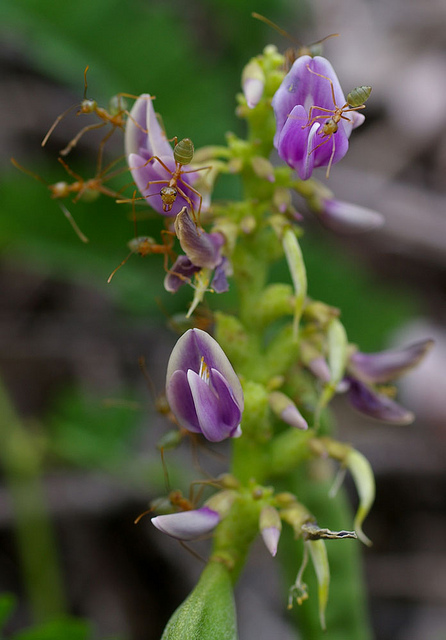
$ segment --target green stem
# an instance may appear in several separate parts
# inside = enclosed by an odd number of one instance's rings
[[[0,381],[0,438],[2,443],[0,457],[4,471],[6,484],[11,494],[15,520],[15,530],[17,545],[25,583],[35,621],[42,622],[63,614],[65,609],[62,585],[58,564],[53,530],[48,516],[45,497],[41,479],[41,456],[15,412],[4,387]]]

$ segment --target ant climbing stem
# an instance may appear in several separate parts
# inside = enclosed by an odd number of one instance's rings
[[[66,115],[78,106],[77,115],[86,114],[95,114],[101,121],[101,122],[88,125],[82,128],[60,153],[64,156],[68,155],[86,132],[101,128],[109,124],[111,128],[100,142],[99,147],[97,164],[98,172],[102,164],[103,151],[106,143],[118,127],[124,131],[126,123],[126,117],[130,118],[137,127],[147,134],[147,130],[143,129],[139,123],[134,120],[127,108],[125,98],[137,99],[139,97],[132,94],[121,92],[112,97],[109,102],[108,112],[105,108],[99,106],[96,100],[87,98],[87,73],[89,66],[84,69],[84,94],[83,99],[80,104],[73,105],[57,117],[53,123],[42,141],[41,146],[44,147],[53,132],[57,126]],[[154,96],[152,96],[146,99],[154,99]]]
[[[329,109],[315,105],[310,107],[308,121],[305,125],[302,125],[302,129],[310,127],[319,120],[325,120],[320,130],[320,135],[324,139],[308,153],[313,153],[331,139],[333,144],[331,154],[326,173],[326,178],[328,178],[335,153],[335,134],[338,130],[338,126],[341,119],[352,122],[350,118],[343,114],[364,109],[366,105],[364,104],[369,97],[372,89],[370,86],[360,86],[353,89],[347,96],[347,102],[342,106],[337,106],[335,95],[333,82],[330,78],[314,71],[307,64],[306,67],[310,73],[327,80],[330,84],[334,109]],[[319,115],[313,116],[315,110],[324,112]]]

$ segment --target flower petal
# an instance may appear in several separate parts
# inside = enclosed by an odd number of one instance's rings
[[[209,234],[203,231],[199,231],[196,225],[192,220],[185,206],[177,215],[175,222],[175,230],[181,246],[183,250],[192,263],[199,267],[214,269],[221,260],[221,255],[220,250],[224,242],[223,236],[219,233],[215,233]]]
[[[322,207],[320,211],[316,211],[317,216],[324,226],[336,232],[343,233],[353,233],[369,231],[373,229],[381,227],[384,223],[384,219],[382,215],[376,211],[346,202],[337,200],[333,198],[326,198],[322,200]]]
[[[206,438],[212,442],[218,442],[229,437],[230,433],[228,426],[223,422],[221,414],[219,399],[209,386],[198,374],[191,370],[187,371],[187,378],[193,399],[200,426],[200,430]]]
[[[434,343],[433,339],[427,339],[412,344],[403,348],[368,354],[359,352],[354,353],[350,358],[349,369],[355,377],[366,383],[385,383],[395,379],[403,375],[411,369],[418,365],[419,363],[431,349]]]
[[[356,410],[368,416],[376,419],[394,424],[406,425],[411,423],[414,419],[414,414],[398,404],[386,395],[376,392],[358,380],[353,378],[349,378],[350,385],[348,393],[349,400]]]
[[[178,419],[182,426],[188,430],[197,433],[201,433],[201,430],[195,407],[194,401],[188,381],[186,372],[177,369],[170,378],[166,386],[166,394],[169,405],[172,411]]]
[[[200,267],[198,267],[191,262],[188,257],[184,255],[180,255],[172,266],[168,273],[166,275],[164,281],[164,287],[168,292],[174,293],[191,279],[194,274],[200,271]]]
[[[194,540],[208,533],[217,526],[220,520],[220,515],[215,511],[207,507],[203,507],[197,510],[193,510],[158,516],[151,520],[152,524],[161,531],[177,539],[184,540]]]

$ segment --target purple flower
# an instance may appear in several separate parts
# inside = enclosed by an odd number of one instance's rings
[[[189,329],[176,343],[169,359],[166,382],[166,394],[171,409],[182,426],[191,432],[200,433],[210,441],[215,442],[241,435],[240,425],[244,404],[243,392],[240,382],[227,357],[217,342],[207,333],[198,329]]]
[[[127,121],[125,135],[125,151],[132,176],[139,190],[154,210],[164,215],[175,216],[185,205],[190,206],[187,200],[178,193],[170,211],[167,211],[160,195],[161,188],[168,185],[176,166],[172,147],[159,123],[154,110],[151,96],[143,93],[134,104]],[[191,201],[195,211],[199,210],[199,198],[190,188],[199,178],[200,174],[196,172],[182,174],[177,186],[184,192]],[[156,156],[159,160],[152,157]]]
[[[419,363],[433,346],[433,340],[427,339],[415,343],[404,348],[369,354],[356,352],[351,356],[347,368],[348,396],[351,403],[358,411],[374,418],[395,424],[408,424],[413,421],[415,415],[397,403],[390,397],[374,386],[388,383],[398,378],[419,364]]]
[[[152,524],[161,531],[177,539],[184,540],[194,540],[208,533],[217,526],[220,520],[220,513],[205,506],[196,510],[192,510],[158,516],[151,520]]]
[[[226,292],[229,287],[227,279],[229,268],[228,260],[221,253],[221,249],[225,242],[223,235],[217,232],[210,234],[198,229],[190,216],[185,206],[178,214],[175,221],[175,230],[181,246],[186,255],[180,255],[165,277],[164,286],[169,292],[175,292],[193,276],[203,269],[215,270],[214,276],[211,283],[211,288],[218,293]]]
[[[364,116],[356,111],[345,112],[338,123],[337,131],[331,135],[324,134],[324,124],[331,118],[336,107],[342,108],[346,103],[339,81],[330,63],[323,57],[300,56],[295,62],[274,96],[272,103],[276,119],[276,134],[273,142],[281,158],[297,171],[301,179],[306,180],[311,176],[314,168],[334,164],[343,158],[348,149],[348,139],[352,130],[364,122]],[[334,94],[336,106],[333,101],[332,87]]]

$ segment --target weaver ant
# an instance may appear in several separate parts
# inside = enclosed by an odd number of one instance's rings
[[[347,96],[347,102],[340,108],[336,103],[333,83],[330,78],[314,71],[307,65],[308,71],[315,75],[325,79],[330,83],[334,109],[329,109],[314,105],[310,108],[308,121],[302,128],[310,127],[319,120],[326,119],[320,130],[323,141],[309,152],[312,153],[333,138],[333,147],[329,162],[327,167],[326,176],[328,178],[335,152],[335,140],[334,135],[338,130],[338,125],[341,119],[351,122],[351,119],[342,114],[350,112],[357,111],[365,108],[365,103],[369,97],[372,89],[370,86],[360,86],[353,89]],[[318,110],[325,113],[315,116],[312,115],[314,110]],[[326,114],[331,114],[329,118]]]
[[[281,28],[272,21],[260,14],[253,12],[251,16],[263,22],[274,29],[283,36],[295,44],[297,48],[290,47],[286,49],[283,55],[285,59],[284,66],[286,71],[289,71],[296,59],[304,55],[308,55],[313,57],[317,55],[321,55],[322,48],[317,46],[332,37],[336,37],[340,34],[334,33],[329,35],[308,45],[303,44],[293,37],[287,32]]]
[[[195,173],[197,171],[210,170],[211,166],[202,167],[185,171],[183,167],[191,164],[194,154],[194,146],[191,140],[188,138],[183,139],[178,142],[177,137],[172,138],[175,143],[173,154],[175,162],[175,170],[171,171],[167,165],[157,156],[152,156],[141,167],[131,167],[131,170],[140,169],[155,160],[171,175],[170,179],[157,180],[149,181],[145,186],[144,190],[150,189],[150,185],[162,184],[167,186],[162,187],[159,193],[143,193],[143,197],[146,198],[156,195],[160,195],[163,205],[163,212],[170,212],[177,197],[179,195],[187,202],[191,210],[195,224],[199,227],[200,216],[202,204],[202,196],[196,189],[182,179],[183,174]],[[178,184],[180,183],[189,189],[198,197],[199,201],[198,209],[196,213],[191,199]]]
[[[87,72],[90,66],[86,66],[84,73],[84,94],[83,99],[80,104],[73,105],[57,117],[42,141],[41,146],[44,147],[54,130],[62,119],[74,108],[79,107],[76,115],[87,114],[95,114],[102,122],[84,126],[59,154],[66,156],[74,148],[85,133],[92,130],[98,129],[110,124],[111,128],[102,140],[99,146],[98,161],[98,170],[100,169],[102,161],[103,149],[106,143],[118,127],[124,131],[127,117],[131,118],[135,125],[147,133],[132,117],[127,108],[126,97],[134,99],[139,97],[131,94],[121,92],[112,97],[109,102],[108,112],[105,108],[99,106],[96,100],[87,98]],[[150,99],[154,99],[153,95]]]
[[[74,195],[72,201],[75,203],[81,200],[88,202],[93,202],[101,193],[115,199],[123,196],[109,188],[102,183],[120,174],[124,169],[120,169],[107,175],[106,174],[117,161],[114,161],[93,178],[86,180],[72,170],[62,158],[57,158],[65,170],[74,180],[74,182],[60,181],[53,184],[50,184],[39,175],[27,169],[21,165],[12,157],[11,162],[17,169],[39,181],[49,189],[51,199],[60,200]],[[76,233],[82,242],[87,243],[88,239],[82,232],[77,225],[68,209],[61,202],[57,202]]]

